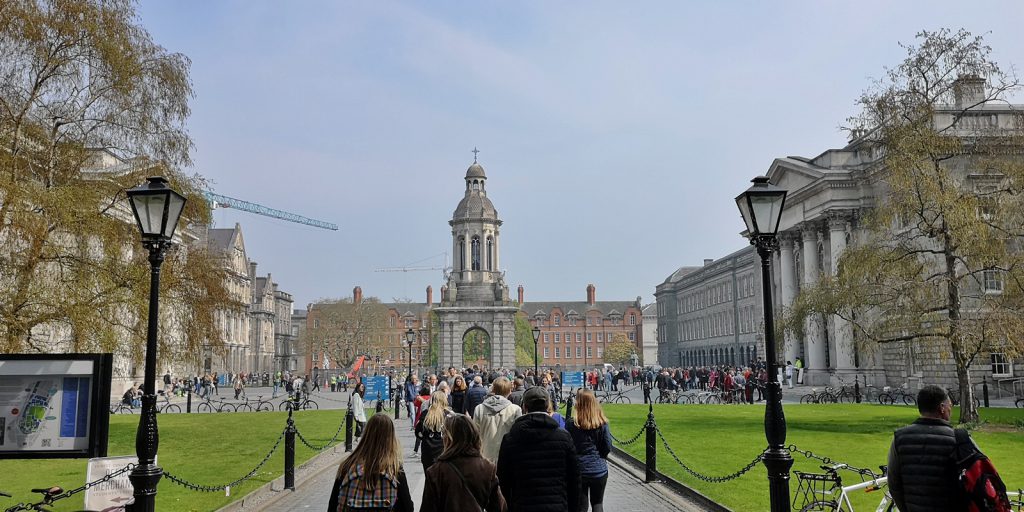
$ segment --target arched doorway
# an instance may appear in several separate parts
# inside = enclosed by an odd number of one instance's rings
[[[490,335],[484,329],[477,327],[473,327],[465,332],[462,339],[463,355],[463,362],[464,366],[469,367],[475,365],[480,368],[489,368],[490,366],[492,347]]]

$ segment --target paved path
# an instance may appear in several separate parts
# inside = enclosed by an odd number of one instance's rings
[[[620,512],[651,512],[664,510],[691,511],[697,512],[704,509],[676,495],[666,487],[659,484],[647,485],[642,483],[641,476],[612,462],[605,497],[605,509]],[[336,467],[326,470],[309,479],[293,493],[285,495],[260,510],[266,512],[282,512],[304,510],[326,511]],[[422,466],[419,459],[411,453],[414,437],[408,426],[408,420],[402,418],[397,425],[399,436],[405,454],[405,468],[410,484],[412,497],[418,511],[423,491],[424,479]]]

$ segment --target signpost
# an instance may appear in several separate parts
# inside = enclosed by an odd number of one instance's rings
[[[366,395],[364,398],[368,400],[377,400],[379,395],[379,400],[386,402],[391,399],[390,390],[388,384],[388,376],[373,376],[371,377],[363,377],[362,380],[366,388]]]
[[[107,448],[112,360],[112,354],[9,354],[0,356],[0,458],[80,458],[106,455]]]
[[[562,372],[562,388],[582,388],[584,385],[584,372],[579,371],[577,372]]]

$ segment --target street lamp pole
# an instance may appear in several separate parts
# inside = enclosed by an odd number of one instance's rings
[[[532,330],[532,334],[535,345],[534,366],[534,381],[535,385],[539,385],[539,367],[538,363],[539,359],[539,351],[538,346],[540,335],[540,330],[538,326],[534,326]]]
[[[785,445],[786,435],[786,422],[783,410],[781,385],[775,376],[777,369],[770,263],[771,252],[778,246],[777,233],[787,191],[771,184],[767,177],[760,176],[752,179],[754,185],[735,199],[745,222],[750,243],[755,246],[761,261],[762,286],[765,332],[766,367],[768,378],[766,385],[767,402],[765,412],[765,432],[769,447],[762,458],[768,472],[771,512],[789,512],[791,508],[789,497],[789,471],[793,464],[793,459]]]
[[[416,339],[416,332],[410,327],[406,332],[406,339],[408,346],[408,366],[407,379],[411,380],[412,372],[412,348],[414,343]]]
[[[155,389],[157,354],[157,335],[158,331],[160,271],[167,250],[172,244],[173,235],[185,203],[185,198],[170,188],[164,177],[149,177],[148,183],[127,191],[128,199],[142,236],[142,244],[148,250],[151,273],[142,408],[136,436],[136,448],[138,464],[129,475],[133,488],[134,501],[129,510],[140,512],[154,512],[157,486],[164,472],[156,463],[159,440],[156,412],[156,393]]]

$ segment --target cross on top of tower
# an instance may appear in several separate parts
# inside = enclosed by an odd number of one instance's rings
[[[474,149],[472,151],[474,154],[474,163],[477,163],[477,155],[479,152],[479,151],[475,146]]]

